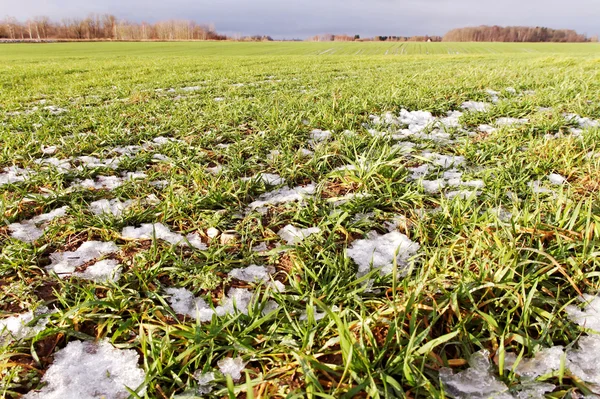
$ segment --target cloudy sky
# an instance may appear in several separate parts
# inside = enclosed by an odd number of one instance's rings
[[[589,35],[600,34],[600,0],[366,0],[37,0],[0,0],[0,14],[12,16],[22,20],[39,15],[46,15],[54,19],[85,16],[90,13],[110,13],[127,20],[152,22],[167,19],[192,19],[202,23],[214,23],[218,31],[227,34],[268,34],[276,38],[301,38],[320,33],[335,33],[358,34],[363,36],[382,35],[397,35],[442,34],[451,28],[485,24],[543,26],[555,28],[570,28]]]

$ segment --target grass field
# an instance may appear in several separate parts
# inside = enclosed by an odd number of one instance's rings
[[[573,398],[600,394],[600,318],[597,312],[600,269],[600,48],[597,44],[375,43],[76,43],[0,45],[0,311],[0,393],[6,397],[48,398],[87,397],[397,398]]]

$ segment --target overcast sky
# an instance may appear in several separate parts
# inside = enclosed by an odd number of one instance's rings
[[[589,35],[600,34],[600,0],[336,0],[7,0],[0,0],[0,14],[17,17],[20,21],[38,15],[46,15],[54,19],[69,17],[83,17],[90,13],[112,13],[118,17],[134,21],[146,21],[151,22],[168,19],[192,19],[201,23],[214,23],[218,32],[229,34],[267,34],[277,38],[301,38],[320,33],[342,33],[365,36],[382,35],[440,35],[452,28],[485,24],[543,26],[555,28],[570,28]]]

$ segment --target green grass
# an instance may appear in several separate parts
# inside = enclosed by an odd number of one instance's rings
[[[438,378],[438,368],[450,365],[458,371],[471,354],[481,349],[511,351],[531,358],[540,348],[575,343],[582,330],[565,316],[564,307],[583,293],[597,294],[600,284],[600,158],[585,157],[591,151],[600,152],[600,129],[587,129],[581,137],[543,138],[546,133],[566,132],[570,125],[563,112],[600,119],[600,61],[598,44],[377,43],[80,43],[0,45],[0,167],[15,165],[40,171],[26,181],[0,187],[0,308],[8,317],[43,304],[55,309],[44,332],[17,342],[6,342],[0,351],[1,393],[13,398],[35,387],[52,362],[52,353],[74,340],[107,339],[118,347],[136,349],[147,376],[147,397],[169,398],[195,386],[192,374],[197,370],[212,371],[221,358],[240,355],[249,362],[241,382],[218,377],[214,397],[414,397],[445,397]],[[469,100],[490,101],[485,89],[503,90],[511,86],[524,95],[505,93],[487,113],[464,114],[460,122],[471,131],[500,117],[529,118],[530,123],[470,137],[454,130],[458,145],[415,140],[424,150],[466,157],[465,177],[484,180],[481,197],[448,200],[407,180],[408,168],[425,162],[394,150],[395,141],[372,137],[367,130],[369,115],[421,109],[440,116]],[[232,285],[225,273],[252,264],[274,266],[287,289],[281,294],[262,289],[248,315],[216,317],[208,324],[177,316],[167,302],[166,287],[185,287],[197,295],[219,297]],[[385,233],[384,223],[399,215],[404,218],[398,229],[422,247],[411,270],[404,276],[375,277],[375,291],[370,293],[356,276],[356,265],[344,256],[345,249],[372,230]],[[117,241],[124,270],[117,283],[97,283],[73,278],[62,280],[45,270],[50,252],[74,249],[85,240]],[[141,151],[114,170],[105,168],[74,170],[66,174],[41,169],[33,160],[43,157],[42,146],[57,145],[57,158],[100,154],[116,146],[137,145],[161,135],[181,140],[152,151]],[[256,181],[240,181],[259,172],[278,173],[290,187],[315,181],[318,193],[303,205],[291,203],[271,208],[267,214],[243,213],[248,204],[271,189]],[[173,247],[162,241],[145,242],[124,240],[119,236],[124,226],[161,222],[178,232],[198,232],[209,245],[205,252]],[[68,215],[52,222],[43,237],[30,245],[11,238],[4,226],[64,206],[69,205]],[[140,170],[149,176],[111,191],[67,190],[75,179]],[[86,206],[97,199],[146,199],[153,193],[161,203],[137,205],[121,219],[92,216]],[[276,233],[285,225],[321,228],[321,232],[280,253],[274,246],[281,241]],[[555,172],[568,178],[568,184],[554,188],[556,196],[533,194],[527,184]],[[586,384],[567,375],[543,376],[557,387],[552,397],[562,397],[586,390]],[[333,131],[333,138],[317,147],[312,158],[299,155],[314,128]],[[237,238],[227,243],[207,240],[206,230],[233,231]],[[333,209],[329,198],[357,192],[369,194]],[[500,223],[488,210],[500,206],[514,213],[511,223]],[[263,316],[260,310],[270,298],[278,303],[279,311]],[[34,107],[49,105],[68,110],[58,116]],[[519,383],[519,376],[505,372],[501,379],[511,387]],[[342,174],[333,170],[345,164],[356,164],[359,170]],[[261,255],[250,248],[265,241],[272,250]],[[154,151],[171,157],[167,164],[151,161]],[[216,176],[205,170],[219,163],[224,171]],[[167,179],[167,187],[159,189],[148,182]],[[313,307],[326,316],[317,322],[311,315]],[[369,219],[353,218],[356,214],[373,212]],[[516,194],[520,201],[512,202],[506,191]],[[181,91],[187,86],[200,86],[197,91]],[[300,320],[300,313],[308,311],[308,321]],[[272,149],[281,153],[269,160]]]

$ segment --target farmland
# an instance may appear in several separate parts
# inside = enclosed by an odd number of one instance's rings
[[[600,279],[600,46],[591,44],[387,43],[226,43],[93,43],[9,44],[0,46],[0,306],[0,392],[7,397],[148,397],[153,398],[232,397],[260,398],[355,397],[556,398],[600,394],[600,317],[597,313]]]

